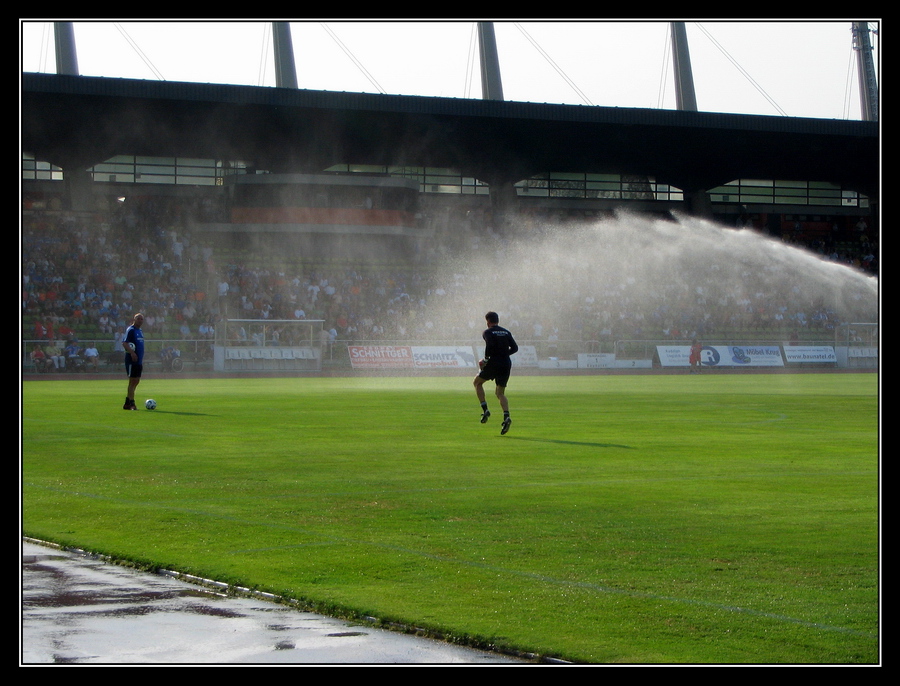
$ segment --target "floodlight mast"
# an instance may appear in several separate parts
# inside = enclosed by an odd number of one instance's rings
[[[873,56],[873,49],[870,38],[871,31],[867,22],[853,22],[852,30],[853,36],[853,48],[858,54],[857,65],[860,87],[861,120],[866,121],[878,121],[878,88]]]

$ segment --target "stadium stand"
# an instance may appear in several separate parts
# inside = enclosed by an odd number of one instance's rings
[[[324,319],[342,341],[428,341],[439,337],[469,339],[472,330],[435,330],[429,320],[429,308],[436,298],[451,298],[462,282],[437,283],[433,265],[437,256],[486,243],[504,244],[485,215],[448,213],[431,225],[436,234],[426,249],[402,258],[362,260],[281,250],[277,267],[254,251],[241,250],[192,229],[191,215],[201,212],[197,202],[174,198],[146,197],[105,212],[84,213],[23,209],[22,248],[22,317],[23,369],[37,371],[28,353],[36,344],[63,347],[68,341],[95,342],[103,360],[119,362],[115,333],[121,332],[138,305],[147,311],[146,333],[151,342],[178,342],[185,359],[201,362],[211,358],[212,333],[219,318]],[[628,338],[648,338],[668,340],[728,338],[827,339],[843,316],[812,299],[798,302],[795,295],[769,293],[762,273],[740,293],[718,293],[715,298],[693,292],[679,292],[679,284],[661,285],[657,300],[642,300],[641,309],[635,311],[627,290],[597,278],[594,293],[581,293],[570,302],[556,304],[554,311],[538,310],[517,313],[516,327],[529,335],[547,325],[558,340],[601,341]],[[842,226],[782,226],[781,240],[831,261],[878,273],[877,242],[862,221]]]

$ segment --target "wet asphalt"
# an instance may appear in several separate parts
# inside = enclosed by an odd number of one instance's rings
[[[422,665],[480,665],[513,666],[530,664],[524,660],[443,643],[439,641],[318,615],[264,600],[226,596],[204,587],[168,576],[132,570],[85,554],[22,540],[21,647],[20,666],[76,664],[111,665]]]

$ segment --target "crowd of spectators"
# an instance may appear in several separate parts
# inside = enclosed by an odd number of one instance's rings
[[[863,218],[858,218],[854,223],[843,225],[837,222],[803,222],[799,221],[785,222],[781,229],[780,237],[782,241],[818,255],[823,259],[840,264],[844,264],[868,273],[877,274],[879,268],[877,235]]]
[[[190,237],[181,230],[179,219],[185,208],[151,199],[114,207],[109,213],[85,215],[61,212],[28,212],[24,214],[21,239],[22,277],[22,337],[50,351],[74,342],[94,343],[107,350],[115,346],[137,307],[147,312],[144,328],[149,335],[163,337],[179,330],[183,338],[195,338],[201,326],[214,324],[217,315],[206,306],[207,283],[213,250],[190,244]]]
[[[376,264],[315,259],[316,255],[292,255],[289,242],[274,237],[272,251],[228,251],[191,229],[191,205],[151,197],[117,205],[107,213],[86,215],[33,211],[24,214],[22,236],[22,339],[41,349],[36,365],[61,369],[73,347],[80,364],[98,364],[97,349],[112,351],[135,310],[144,311],[147,339],[191,341],[197,350],[208,351],[219,319],[320,319],[339,340],[469,340],[480,332],[479,312],[472,311],[472,293],[508,298],[507,321],[521,339],[553,343],[556,339],[598,341],[632,338],[678,340],[712,336],[718,331],[750,329],[784,338],[802,331],[830,331],[845,315],[836,304],[805,288],[800,274],[780,274],[776,262],[730,274],[723,288],[719,262],[698,260],[688,280],[671,270],[663,283],[657,273],[649,289],[635,257],[621,270],[596,270],[591,259],[572,260],[572,253],[556,258],[538,250],[520,253],[521,232],[542,238],[573,216],[520,218],[519,232],[495,225],[488,212],[474,210],[425,212],[427,231],[409,256]],[[877,267],[877,246],[870,229],[856,225],[849,237],[859,249],[848,255],[837,249],[839,242],[814,237],[806,244],[800,232],[782,235],[781,240],[824,259],[871,271]],[[512,280],[515,294],[502,295]],[[563,261],[555,273],[553,259]],[[528,280],[510,277],[528,273]]]

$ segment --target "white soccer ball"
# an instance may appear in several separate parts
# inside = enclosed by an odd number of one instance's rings
[[[125,345],[129,352],[134,352],[136,348],[134,344],[130,342],[126,342]]]
[[[157,406],[157,404],[155,400],[151,399],[147,399],[145,402],[145,406],[147,410],[155,410]]]

